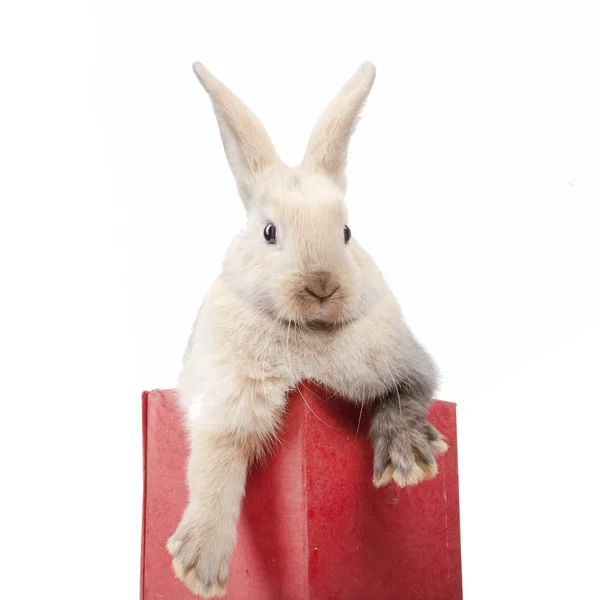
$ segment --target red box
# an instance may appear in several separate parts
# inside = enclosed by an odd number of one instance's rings
[[[458,600],[462,598],[455,404],[435,400],[430,411],[430,420],[447,437],[449,452],[438,458],[439,472],[435,479],[401,489],[393,483],[379,490],[372,486],[372,451],[367,437],[369,416],[312,384],[304,384],[291,394],[282,440],[268,460],[251,471],[238,528],[238,537],[232,560],[226,598],[232,600]],[[197,598],[174,577],[165,544],[175,530],[188,500],[185,479],[187,448],[174,391],[154,390],[143,394],[144,461],[144,504],[141,575],[141,600],[192,600]]]

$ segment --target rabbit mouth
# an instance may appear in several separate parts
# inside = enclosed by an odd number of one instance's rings
[[[293,299],[294,313],[300,316],[299,321],[312,327],[323,328],[331,328],[332,324],[339,324],[345,322],[348,316],[348,306],[346,296],[342,287],[337,287],[326,295],[319,295],[305,289],[299,290]]]
[[[338,323],[346,322],[352,315],[353,301],[352,288],[342,284],[340,274],[335,272],[320,270],[308,272],[296,272],[280,280],[280,297],[282,301],[282,312],[288,316],[290,322],[318,327],[325,323],[329,329],[332,323]]]
[[[296,305],[303,315],[307,318],[327,320],[331,317],[337,317],[344,304],[344,293],[340,286],[339,286],[325,292],[320,291],[316,291],[307,287],[297,291],[294,301]]]
[[[294,327],[301,327],[306,328],[311,332],[324,332],[331,333],[342,329],[346,326],[346,322],[341,320],[328,321],[320,319],[308,319],[300,321],[298,320],[292,319],[288,322]]]
[[[311,296],[318,300],[322,303],[331,298],[337,293],[341,286],[337,286],[333,291],[329,292],[324,295],[322,293],[318,293],[307,287],[303,290]]]

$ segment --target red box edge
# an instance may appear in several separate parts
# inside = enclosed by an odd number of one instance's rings
[[[142,442],[143,464],[143,488],[142,511],[141,553],[140,576],[140,600],[144,600],[145,580],[145,543],[146,519],[147,487],[147,428],[148,414],[149,392],[145,390],[142,394]]]
[[[462,548],[462,521],[461,516],[460,483],[459,456],[458,448],[459,440],[458,409],[457,402],[447,403],[452,405],[454,417],[456,460],[456,487],[457,491],[456,500],[456,508],[458,520],[458,554],[457,561],[458,579],[460,583],[460,600],[462,600],[464,594],[463,585],[463,571]]]

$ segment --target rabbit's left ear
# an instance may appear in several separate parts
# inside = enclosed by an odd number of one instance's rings
[[[193,66],[194,72],[210,97],[218,123],[226,155],[237,184],[240,196],[247,206],[252,189],[257,177],[269,167],[281,162],[265,129],[259,120],[245,105],[242,101],[200,63],[196,62]]]
[[[312,168],[329,176],[345,190],[346,184],[345,171],[350,138],[359,119],[361,110],[372,87],[376,73],[374,65],[369,62],[364,62],[359,68],[355,74],[338,93],[328,106],[315,126],[309,140],[303,163]]]

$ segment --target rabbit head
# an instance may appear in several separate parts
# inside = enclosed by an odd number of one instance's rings
[[[313,129],[303,162],[294,168],[283,164],[262,124],[244,104],[200,63],[194,63],[194,70],[213,103],[225,151],[247,214],[247,226],[234,240],[224,262],[222,276],[243,300],[279,319],[302,323],[342,323],[355,317],[364,309],[369,293],[368,278],[373,275],[370,259],[351,236],[344,199],[346,184],[345,171],[349,141],[375,77],[375,67],[365,62],[330,103]]]

